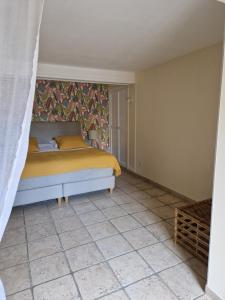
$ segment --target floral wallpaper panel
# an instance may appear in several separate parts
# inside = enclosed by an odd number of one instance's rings
[[[98,131],[98,140],[96,141],[97,145],[100,149],[108,149],[109,145],[109,111],[108,90],[108,86],[103,84],[75,82],[63,81],[44,80],[37,80],[33,110],[33,121],[51,122],[78,121],[81,126],[81,131],[84,138],[86,137],[90,129],[94,129]]]

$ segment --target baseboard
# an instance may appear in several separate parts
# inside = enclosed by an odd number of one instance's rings
[[[207,285],[205,289],[207,296],[208,296],[213,300],[224,300],[221,298],[217,295],[216,295]]]
[[[135,174],[135,169],[131,167],[126,167],[128,168],[122,168],[124,169],[128,172],[133,172],[131,173]]]
[[[130,169],[129,169],[122,167],[122,170],[126,171],[126,172],[131,174],[136,177],[141,179],[148,183],[152,184],[166,192],[174,196],[189,202],[191,203],[195,203],[196,201],[177,192],[158,183],[137,173]]]

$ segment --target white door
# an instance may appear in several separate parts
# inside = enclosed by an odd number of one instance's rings
[[[113,87],[115,88],[110,89],[109,93],[110,105],[110,124],[111,140],[110,138],[111,146],[111,152],[115,155],[122,166],[127,167],[127,135],[128,121],[127,117],[128,113],[128,87],[117,87],[119,88]]]

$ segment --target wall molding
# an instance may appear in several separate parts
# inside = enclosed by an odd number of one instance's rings
[[[119,84],[135,84],[135,73],[133,72],[123,71],[109,70],[89,68],[61,65],[54,64],[38,63],[37,76],[38,78],[43,79],[66,80],[77,81],[98,82],[102,83]]]

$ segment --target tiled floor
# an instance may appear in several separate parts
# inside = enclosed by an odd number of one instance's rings
[[[112,195],[105,191],[70,198],[70,203],[61,208],[57,207],[55,200],[14,209],[0,247],[0,276],[4,283],[8,300],[90,300],[94,299],[111,300],[144,300],[203,299],[206,274],[206,267],[190,254],[173,242],[173,227],[174,207],[181,204],[183,200],[174,197],[165,193],[161,190],[131,175],[124,173],[117,181],[117,186]]]

